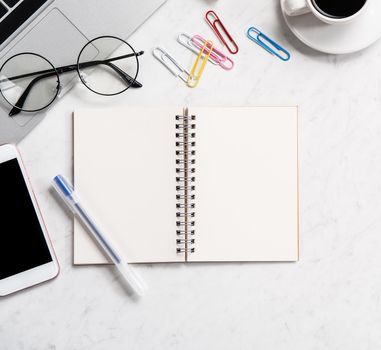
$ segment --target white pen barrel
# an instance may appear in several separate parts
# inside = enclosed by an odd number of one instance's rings
[[[57,175],[53,181],[53,185],[67,205],[86,227],[87,231],[96,241],[106,254],[112,261],[132,291],[136,294],[140,296],[143,294],[144,286],[142,282],[130,266],[123,259],[121,254],[117,251],[116,247],[109,238],[100,231],[96,224],[82,206],[74,192],[72,185],[64,179],[61,175]]]
[[[132,291],[139,296],[142,296],[144,293],[144,287],[142,282],[137,275],[133,270],[128,264],[129,263],[123,261],[121,254],[115,249],[115,245],[100,232],[95,223],[91,220],[89,215],[85,211],[78,202],[74,204],[75,212],[86,226],[88,230],[93,236],[101,247],[102,247],[109,257],[113,262],[124,279]]]
[[[116,264],[116,266],[120,273],[124,278],[130,288],[132,288],[135,293],[139,296],[143,295],[146,289],[145,286],[142,281],[132,268],[126,263],[120,262],[122,263]]]
[[[98,243],[102,247],[114,264],[119,264],[122,260],[120,254],[115,250],[114,246],[99,230],[96,225],[94,221],[91,220],[89,216],[77,201],[74,205],[75,214],[78,216],[85,225],[88,230]]]

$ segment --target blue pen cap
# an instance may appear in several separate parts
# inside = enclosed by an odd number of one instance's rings
[[[71,197],[73,193],[74,189],[73,188],[65,179],[62,175],[58,175],[54,177],[53,181],[56,186],[62,194],[68,197]]]

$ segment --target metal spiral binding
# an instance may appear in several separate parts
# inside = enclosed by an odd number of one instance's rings
[[[177,253],[184,253],[187,261],[187,254],[196,252],[194,246],[195,242],[195,232],[194,228],[195,224],[195,193],[194,195],[196,178],[195,175],[195,158],[196,153],[195,148],[196,144],[194,140],[196,135],[195,131],[196,127],[194,115],[190,116],[186,107],[182,116],[176,116],[176,193],[176,228],[176,237]]]

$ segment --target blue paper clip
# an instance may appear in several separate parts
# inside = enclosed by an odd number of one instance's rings
[[[261,32],[261,31],[254,27],[250,27],[247,32],[247,34],[248,38],[255,42],[271,54],[272,54],[284,61],[288,61],[290,59],[291,55],[290,53],[273,40]],[[256,33],[256,36],[254,36],[250,33],[252,32]],[[268,43],[272,45],[268,45],[268,44]]]

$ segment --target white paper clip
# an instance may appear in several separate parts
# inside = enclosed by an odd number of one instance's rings
[[[171,73],[177,77],[179,77],[183,82],[187,84],[190,73],[184,68],[167,52],[162,48],[161,47],[157,47],[153,49],[153,53],[154,57],[162,63]]]

